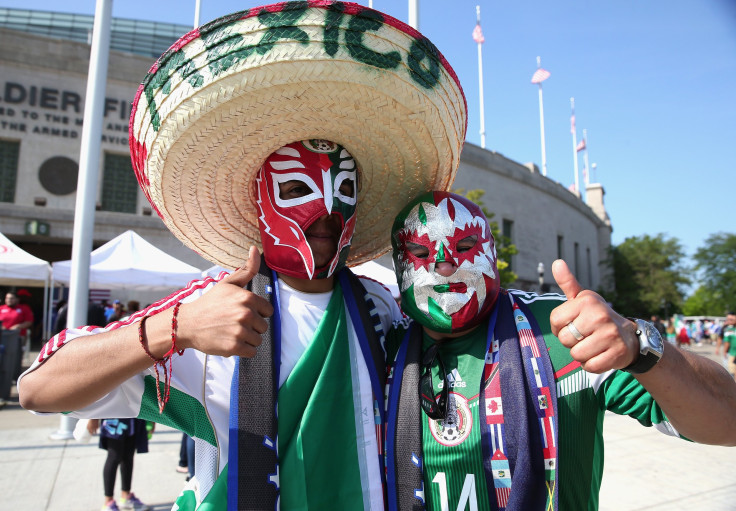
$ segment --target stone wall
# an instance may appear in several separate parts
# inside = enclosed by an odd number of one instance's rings
[[[52,243],[71,246],[76,195],[74,185],[62,194],[44,185],[39,177],[41,165],[53,157],[64,157],[78,164],[80,151],[84,100],[90,48],[84,44],[50,39],[0,28],[0,140],[20,141],[19,169],[14,203],[0,203],[0,231],[30,252],[33,244]],[[563,239],[562,255],[576,272],[573,247],[578,246],[577,274],[582,285],[596,289],[607,282],[604,260],[610,245],[611,225],[603,205],[603,188],[593,184],[587,191],[588,204],[559,184],[539,174],[536,166],[517,163],[499,154],[466,142],[454,188],[485,189],[484,203],[501,226],[505,218],[513,222],[513,242],[519,250],[511,264],[520,278],[514,287],[538,290],[538,262],[545,264],[545,283],[554,285],[550,268],[552,261],[558,257],[558,235]],[[130,105],[139,84],[153,63],[153,59],[112,51],[109,62],[105,123],[99,164],[102,169],[105,153],[128,155],[127,127]],[[132,228],[150,242],[186,262],[202,269],[208,268],[211,264],[181,244],[151,211],[143,193],[139,191],[136,215],[96,211],[93,238],[97,246]],[[50,225],[49,235],[28,235],[26,225],[29,220],[37,220]],[[103,185],[100,175],[98,190]],[[382,264],[391,260],[384,256]]]

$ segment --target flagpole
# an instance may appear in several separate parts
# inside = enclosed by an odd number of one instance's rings
[[[196,29],[200,24],[201,1],[202,0],[195,0],[195,5],[194,27]]]
[[[484,150],[486,147],[486,139],[484,113],[484,94],[483,79],[482,56],[482,40],[477,41],[478,51],[478,58],[479,80],[479,97],[480,119],[480,128],[481,146]],[[480,27],[480,6],[476,5],[477,21],[477,26]]]
[[[408,5],[409,3],[408,23],[412,28],[419,29],[418,22],[418,0],[409,0]]]
[[[540,121],[541,143],[542,169],[542,175],[545,176],[547,175],[547,164],[546,157],[545,138],[544,119],[543,98],[542,81],[538,82],[539,90],[539,99]],[[541,57],[537,55],[537,64],[539,70],[541,67]]]
[[[590,183],[590,171],[588,155],[587,133],[587,129],[583,129],[584,154],[584,182],[587,194],[587,188]]]
[[[574,97],[570,97],[571,109],[571,125],[572,141],[572,145],[574,160],[574,181],[575,193],[580,197],[579,178],[579,174],[577,152],[577,141],[576,137],[575,116],[575,108]]]
[[[101,136],[104,118],[105,90],[106,90],[111,26],[112,0],[97,0],[95,9],[82,128],[79,168],[73,228],[73,239],[67,322],[65,326],[70,327],[87,324],[87,316],[89,300],[89,268],[93,239],[95,208],[100,161]],[[67,415],[61,417],[60,429],[49,436],[54,440],[67,440],[73,438],[73,431],[77,420]]]

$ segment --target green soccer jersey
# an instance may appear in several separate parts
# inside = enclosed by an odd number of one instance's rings
[[[554,294],[538,295],[512,291],[515,300],[525,302],[544,335],[553,369],[557,396],[558,420],[558,470],[559,510],[596,510],[603,471],[603,420],[606,411],[631,416],[645,426],[653,426],[667,434],[678,435],[652,397],[630,374],[620,371],[610,371],[600,375],[586,372],[551,332],[549,319],[550,311],[564,301],[564,296]],[[467,335],[450,341],[441,351],[451,389],[459,397],[450,401],[467,408],[471,424],[465,429],[449,432],[438,440],[437,427],[433,432],[430,421],[423,412],[424,485],[429,511],[441,510],[445,502],[450,506],[443,509],[475,509],[467,506],[474,500],[479,509],[487,509],[489,489],[483,472],[478,399],[486,348],[487,324],[483,324]],[[387,339],[388,360],[393,360],[407,328],[406,324],[395,324]],[[437,391],[440,379],[435,363],[433,374]],[[425,335],[425,347],[429,341]]]
[[[723,344],[729,343],[728,356],[736,356],[736,326],[732,325],[729,325],[723,328]]]
[[[448,384],[448,420],[435,421],[422,414],[425,490],[428,510],[457,509],[474,509],[480,511],[490,510],[484,474],[479,413],[479,382],[482,377],[485,363],[486,337],[483,329],[476,329],[473,333],[455,342],[443,344],[440,349],[440,355],[447,375],[440,375],[440,366],[436,363],[432,369],[435,392],[439,393],[444,385]],[[434,342],[424,335],[424,350]]]

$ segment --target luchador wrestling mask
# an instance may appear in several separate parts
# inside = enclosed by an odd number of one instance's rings
[[[447,333],[472,327],[485,320],[496,300],[500,286],[496,263],[496,251],[489,224],[480,207],[463,196],[447,192],[429,192],[418,197],[405,207],[395,220],[392,229],[393,259],[402,300],[402,309],[414,320],[434,331]],[[442,275],[436,269],[442,263]]]
[[[268,157],[259,171],[256,180],[257,205],[259,212],[259,225],[264,256],[268,266],[274,270],[294,277],[310,279],[328,277],[344,266],[355,227],[355,216],[357,191],[357,166],[351,155],[341,146],[325,140],[306,140],[286,145],[273,153]],[[310,245],[309,238],[320,245],[319,251],[331,251],[331,259],[321,262]],[[321,225],[310,230],[317,220],[328,215],[334,215],[328,225]]]

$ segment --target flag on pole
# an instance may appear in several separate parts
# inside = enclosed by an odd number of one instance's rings
[[[531,81],[532,84],[538,84],[549,78],[551,74],[550,72],[542,68],[538,68],[533,75]]]
[[[586,145],[585,138],[584,138],[577,144],[576,149],[576,151],[579,152],[586,149]]]
[[[485,41],[480,24],[479,22],[478,22],[475,27],[472,34],[473,39],[476,43],[481,44]]]

